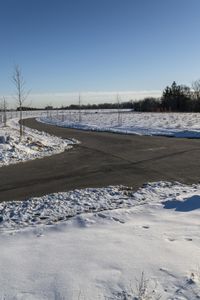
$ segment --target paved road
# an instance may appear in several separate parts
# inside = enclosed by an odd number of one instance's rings
[[[60,154],[45,158],[0,168],[0,201],[5,201],[15,199],[19,200],[32,196],[38,196],[48,193],[86,187],[100,187],[110,185],[121,184],[133,186],[136,189],[144,183],[148,181],[167,180],[174,180],[186,183],[197,183],[200,179],[200,140],[180,139],[161,137],[153,137],[91,132],[62,128],[39,123],[34,119],[28,119],[24,121],[27,126],[65,138],[75,138],[83,142],[72,149]]]

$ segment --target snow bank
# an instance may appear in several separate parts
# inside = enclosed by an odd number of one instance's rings
[[[131,196],[131,189],[121,186],[123,187],[112,187],[95,189],[91,188],[80,190],[75,190],[71,192],[54,193],[38,198],[32,198],[22,201],[18,201],[4,202],[0,203],[0,229],[8,228],[13,229],[33,225],[42,224],[46,224],[48,225],[63,221],[83,213],[95,212],[99,212],[121,208],[130,207],[135,205],[135,198]]]
[[[95,113],[82,112],[81,117],[81,122],[79,122],[79,117],[78,113],[68,112],[61,116],[53,115],[51,118],[43,117],[38,118],[39,121],[64,127],[73,128],[84,130],[104,131],[129,134],[150,135],[171,136],[175,137],[200,138],[200,118],[198,113],[145,113],[125,112],[121,112],[119,116],[117,112],[104,113],[100,111]]]
[[[199,299],[200,295],[199,251],[200,247],[199,230],[200,206],[200,185],[189,186],[178,183],[160,182],[145,185],[136,192],[126,187],[110,187],[103,189],[87,189],[49,195],[41,198],[30,199],[22,203],[13,202],[1,204],[0,264],[0,298],[5,299],[28,300],[81,299],[149,299],[178,300]],[[146,297],[138,298],[137,281],[141,282],[141,275],[144,270],[146,279]],[[32,222],[24,223],[36,226],[18,230],[23,225],[23,215]],[[47,226],[48,222],[41,220],[41,224],[33,219],[39,217],[38,212],[52,222]],[[66,221],[57,219],[64,214]],[[73,210],[72,216],[65,215]]]
[[[6,165],[15,163],[44,157],[59,153],[71,148],[73,144],[78,142],[74,140],[68,140],[49,135],[49,134],[28,128],[24,127],[24,135],[21,141],[19,135],[19,128],[18,119],[13,119],[8,121],[8,127],[0,127],[0,167]]]

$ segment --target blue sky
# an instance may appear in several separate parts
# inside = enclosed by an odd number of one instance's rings
[[[189,84],[194,80],[200,78],[200,40],[199,36],[200,20],[200,0],[63,0],[0,0],[0,34],[1,38],[0,51],[0,95],[12,94],[15,90],[10,80],[15,63],[20,65],[27,83],[27,89],[31,89],[32,93],[38,101],[63,103],[71,93],[83,92],[111,92],[142,91],[160,91],[168,84],[175,80],[179,83]],[[62,100],[57,96],[62,94]]]

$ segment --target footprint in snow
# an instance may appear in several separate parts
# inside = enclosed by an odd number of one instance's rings
[[[113,220],[122,224],[123,224],[126,222],[122,219],[120,219],[116,217],[112,217]]]
[[[192,241],[194,239],[190,238],[185,238],[186,241]]]
[[[168,238],[165,240],[172,242],[176,241],[176,239],[172,238]]]

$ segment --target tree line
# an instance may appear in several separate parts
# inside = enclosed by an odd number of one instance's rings
[[[179,85],[174,81],[171,86],[167,86],[164,90],[162,94],[161,98],[157,98],[149,97],[137,102],[133,103],[134,109],[135,111],[150,112],[200,112],[200,80],[196,80],[198,81],[193,82],[191,87],[184,85]]]
[[[64,109],[71,110],[77,110],[81,108],[82,110],[86,110],[105,109],[134,109],[133,101],[132,100],[130,101],[118,103],[109,103],[91,104],[81,104],[79,107],[79,104],[72,104],[68,106],[62,106],[60,109],[66,110]]]
[[[76,104],[72,104],[68,106],[62,106],[61,109],[73,110],[82,109],[131,109],[136,111],[147,112],[200,112],[200,80],[196,80],[198,81],[193,82],[191,87],[184,85],[178,85],[175,81],[169,86],[164,89],[160,98],[151,97],[147,97],[142,100],[136,101],[132,100],[124,102],[93,104],[82,105]]]
[[[137,101],[131,100],[124,102],[118,101],[114,103],[109,103],[109,102],[97,104],[82,104],[78,103],[60,107],[47,106],[43,108],[32,107],[23,105],[28,95],[28,93],[24,91],[25,82],[21,70],[19,66],[15,66],[12,78],[14,84],[16,89],[16,101],[18,105],[16,109],[20,112],[20,120],[22,120],[22,111],[33,110],[40,110],[44,109],[48,110],[55,109],[69,110],[73,110],[108,109],[131,109],[135,111],[148,112],[200,112],[200,80],[197,80],[192,83],[191,87],[184,85],[178,85],[175,81],[169,86],[164,89],[160,98],[151,97],[147,97],[142,100]],[[0,107],[0,112],[6,109]],[[7,104],[6,107],[7,110]]]

